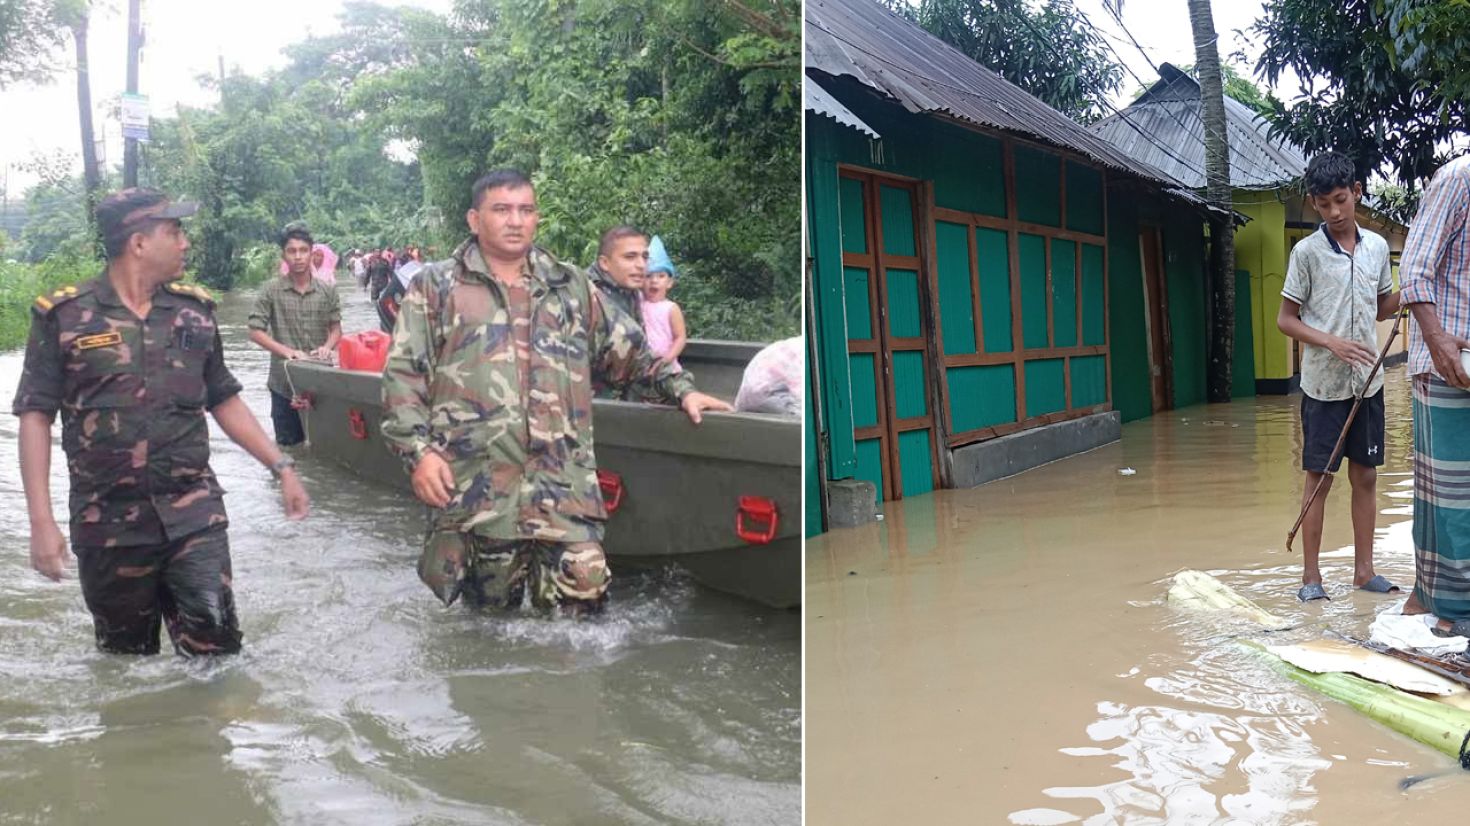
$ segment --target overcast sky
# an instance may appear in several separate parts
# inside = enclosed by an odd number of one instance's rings
[[[1158,77],[1150,66],[1168,62],[1176,65],[1196,63],[1194,45],[1186,0],[1124,0],[1122,22],[1126,28],[1126,33],[1106,9],[1103,0],[1073,0],[1078,9],[1102,31],[1104,38],[1127,68],[1150,84]],[[1235,52],[1242,50],[1252,58],[1247,65],[1235,64],[1244,74],[1253,78],[1254,60],[1260,50],[1258,45],[1248,43],[1236,30],[1247,31],[1263,13],[1261,0],[1214,0],[1212,7],[1220,57],[1228,61]],[[1130,102],[1136,89],[1143,84],[1125,71],[1123,89],[1113,102],[1120,108]],[[1298,93],[1293,75],[1292,80],[1277,87],[1277,95],[1288,101]],[[1143,48],[1142,52],[1128,38],[1129,31]]]
[[[147,39],[140,76],[140,91],[149,96],[155,115],[170,116],[178,104],[201,105],[213,102],[215,95],[197,84],[199,74],[215,74],[221,54],[227,67],[256,75],[286,63],[281,48],[306,37],[337,31],[341,0],[143,0],[143,15]],[[16,167],[39,153],[67,152],[75,171],[81,170],[74,74],[62,71],[51,84],[23,86],[0,90],[0,111],[5,112],[5,128],[0,130],[0,187],[8,183],[8,197],[16,198],[35,178]],[[1122,61],[1147,83],[1156,77],[1148,62],[1194,63],[1194,53],[1186,0],[1125,0],[1123,22],[1145,49],[1148,59],[1129,41],[1099,0],[1075,0],[1078,7],[1103,33]],[[106,139],[105,160],[108,165],[121,164],[122,142],[114,108],[125,81],[126,0],[98,0],[89,34],[95,131]],[[1261,0],[1216,0],[1214,11],[1222,58],[1244,46],[1234,30],[1247,28],[1261,12]],[[394,0],[394,4],[409,5],[446,12],[452,0]],[[1124,106],[1140,83],[1128,74],[1114,105]],[[1295,92],[1294,87],[1278,91],[1288,100]]]
[[[221,55],[229,72],[237,68],[253,76],[287,63],[281,48],[310,36],[337,32],[341,0],[142,0],[142,16],[147,37],[140,70],[140,92],[149,96],[154,115],[171,115],[178,104],[205,105],[218,99],[213,92],[203,89],[195,79],[201,74],[216,74]],[[48,155],[60,150],[72,156],[74,172],[80,172],[80,141],[74,72],[63,71],[50,84],[17,86],[0,90],[0,112],[5,112],[4,128],[0,130],[0,187],[9,176],[8,198],[16,198],[35,178],[15,167],[39,153]],[[122,141],[114,104],[126,86],[127,0],[97,0],[89,29],[89,52],[95,133],[106,140],[105,159],[107,165],[121,165]],[[453,0],[394,0],[386,5],[409,5],[447,13]],[[64,49],[69,59],[73,48],[69,40]]]

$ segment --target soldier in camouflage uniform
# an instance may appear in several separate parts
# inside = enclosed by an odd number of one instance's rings
[[[424,269],[405,298],[384,373],[384,438],[410,467],[415,494],[434,510],[418,574],[447,606],[463,593],[469,602],[514,608],[529,588],[534,605],[576,615],[601,607],[610,576],[600,543],[606,514],[596,475],[592,422],[593,379],[619,387],[644,378],[698,423],[702,410],[729,410],[728,404],[696,391],[688,377],[674,373],[647,350],[637,323],[593,289],[586,275],[532,246],[538,217],[533,186],[520,172],[491,172],[475,183],[467,219],[473,235],[447,260]]]
[[[649,238],[637,228],[627,225],[619,225],[606,230],[600,238],[597,260],[587,269],[587,277],[601,293],[605,304],[614,304],[642,327],[642,293],[649,257]],[[600,383],[595,388],[596,397],[643,403],[666,403],[663,394],[649,381],[640,380],[617,389]]]
[[[23,373],[12,408],[20,420],[21,471],[32,528],[30,547],[33,568],[56,581],[66,566],[66,541],[52,515],[49,486],[52,421],[59,410],[70,479],[70,530],[85,602],[93,615],[97,644],[105,652],[157,654],[160,624],[165,624],[176,651],[187,656],[238,652],[241,638],[234,610],[223,492],[209,466],[207,409],[225,433],[280,476],[287,517],[303,518],[309,501],[294,471],[237,395],[241,387],[225,365],[211,297],[201,288],[180,282],[188,241],[178,220],[195,212],[197,205],[171,202],[157,191],[130,189],[104,199],[96,211],[109,261],[99,277],[36,299]]]
[[[587,271],[588,277],[602,293],[605,300],[614,303],[641,326],[640,304],[649,257],[649,241],[647,236],[635,227],[620,224],[605,231],[600,239],[597,258]]]

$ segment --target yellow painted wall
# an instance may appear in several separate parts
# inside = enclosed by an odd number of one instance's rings
[[[1252,219],[1238,230],[1235,237],[1236,267],[1250,272],[1252,323],[1256,379],[1288,379],[1292,374],[1290,341],[1275,326],[1285,277],[1288,249],[1286,233],[1286,207],[1277,197],[1277,193],[1237,190],[1234,194],[1236,210]]]
[[[1296,242],[1310,234],[1310,229],[1286,228],[1288,217],[1297,222],[1314,223],[1319,218],[1301,196],[1283,191],[1255,191],[1237,190],[1233,192],[1235,210],[1251,218],[1235,235],[1236,269],[1250,272],[1252,327],[1256,379],[1289,379],[1295,372],[1292,341],[1277,329],[1276,322],[1290,249]],[[1394,252],[1402,249],[1406,229],[1360,209],[1359,223],[1385,236]],[[1386,321],[1379,324],[1379,341],[1385,341],[1393,322]],[[1395,343],[1394,354],[1407,347],[1402,337]],[[1397,283],[1397,268],[1395,264],[1395,287]]]

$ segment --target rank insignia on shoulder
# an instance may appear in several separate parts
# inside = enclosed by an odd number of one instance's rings
[[[172,281],[165,284],[166,289],[177,294],[189,296],[206,303],[213,304],[214,300],[213,296],[204,288],[195,284],[188,283],[177,281]]]
[[[117,345],[123,342],[122,334],[118,331],[110,331],[110,332],[80,337],[75,340],[74,345],[78,350],[85,350]]]
[[[76,285],[67,285],[56,289],[48,295],[38,295],[34,302],[35,308],[43,313],[48,312],[58,305],[77,297],[80,293]]]

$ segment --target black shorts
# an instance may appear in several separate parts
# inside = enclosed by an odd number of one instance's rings
[[[272,407],[271,413],[276,443],[282,446],[292,446],[305,442],[305,432],[299,411],[291,406],[291,398],[271,391]]]
[[[1317,472],[1337,472],[1341,463],[1341,455],[1329,469],[1327,464],[1354,403],[1353,399],[1333,401],[1322,401],[1303,394],[1301,408],[1302,431],[1303,435],[1302,470]],[[1385,439],[1384,394],[1382,389],[1374,395],[1364,399],[1350,427],[1341,453],[1357,465],[1377,467],[1384,463]]]
[[[157,545],[106,548],[74,547],[83,597],[93,617],[98,648],[111,653],[154,654],[160,651],[159,630],[164,624],[176,651],[187,656],[237,653],[241,645],[231,586],[231,566],[226,529],[222,524],[176,541]]]

